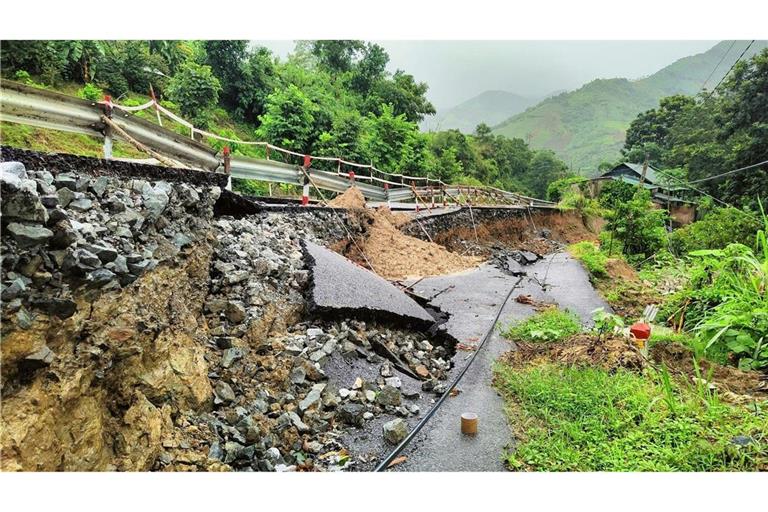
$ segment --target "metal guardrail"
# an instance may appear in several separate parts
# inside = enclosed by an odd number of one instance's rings
[[[91,101],[6,80],[0,78],[0,120],[15,123],[104,138],[108,128],[102,120],[104,113],[104,103]],[[366,198],[375,201],[393,201],[397,202],[431,200],[434,196],[451,198],[479,196],[504,203],[524,206],[543,207],[553,206],[553,203],[489,187],[476,187],[447,185],[435,179],[406,177],[373,169],[368,176],[362,173],[355,177],[354,183]],[[152,150],[193,168],[223,173],[223,158],[212,148],[200,142],[116,108],[112,110],[111,120],[129,136]],[[268,159],[256,159],[232,154],[230,161],[231,177],[302,186],[304,180],[303,167]],[[310,166],[306,171],[310,178],[318,188],[334,192],[344,192],[352,183],[347,173],[323,171]],[[111,134],[119,138],[120,134]]]

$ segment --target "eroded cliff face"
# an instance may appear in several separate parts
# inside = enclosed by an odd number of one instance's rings
[[[348,235],[362,236],[367,226],[329,211],[300,211],[290,215],[253,210],[234,218],[242,209],[222,204],[219,186],[99,174],[101,164],[91,163],[89,172],[47,170],[0,163],[2,201],[1,278],[2,287],[0,461],[1,470],[249,471],[340,470],[376,460],[376,452],[353,453],[343,441],[353,432],[381,444],[383,423],[415,421],[430,399],[419,392],[441,394],[450,368],[450,354],[420,333],[374,322],[315,318],[308,314],[306,295],[310,272],[301,250],[302,239],[335,246]],[[424,365],[426,383],[405,376],[376,351],[383,348],[404,367]]]
[[[178,410],[211,408],[212,395],[203,343],[207,330],[203,307],[207,292],[213,237],[210,230],[211,210],[219,189],[196,189],[187,185],[62,174],[55,177],[46,171],[34,173],[5,164],[2,183],[3,211],[2,410],[0,466],[3,470],[146,470],[152,467],[165,439],[173,429],[173,413]]]

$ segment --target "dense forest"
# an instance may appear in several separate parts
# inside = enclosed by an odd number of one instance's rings
[[[456,130],[427,133],[419,132],[418,123],[436,111],[426,97],[428,86],[402,70],[387,71],[389,56],[380,45],[355,40],[298,42],[295,51],[283,62],[264,47],[251,47],[247,41],[4,41],[1,48],[3,77],[54,88],[76,82],[81,96],[97,100],[105,92],[121,103],[136,103],[149,93],[150,85],[164,106],[218,135],[265,141],[299,152],[330,156],[372,164],[385,171],[440,178],[447,182],[490,185],[543,198],[548,183],[565,175],[566,165],[550,151],[533,151],[523,140],[492,134],[488,126],[479,125],[474,135],[465,135]],[[253,148],[235,146],[232,150],[248,154]]]

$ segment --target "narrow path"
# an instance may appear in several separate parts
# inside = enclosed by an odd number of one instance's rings
[[[591,322],[591,313],[595,308],[607,306],[592,287],[587,274],[578,262],[563,252],[548,257],[527,268],[528,275],[522,279],[510,276],[489,265],[484,265],[477,270],[458,275],[429,278],[418,282],[414,288],[422,296],[429,297],[441,292],[432,303],[453,314],[447,326],[454,336],[468,344],[475,344],[487,329],[504,297],[512,286],[517,286],[501,315],[500,324],[505,325],[533,314],[533,307],[515,302],[514,298],[521,294],[529,294],[537,300],[557,303],[561,308],[573,311],[587,324]],[[407,461],[395,467],[399,471],[503,471],[502,455],[505,447],[511,442],[510,431],[503,409],[503,402],[492,386],[492,365],[501,354],[513,347],[495,331],[458,386],[461,391],[459,395],[448,399],[404,452]],[[476,412],[479,417],[479,433],[474,438],[460,434],[460,414],[466,411]],[[463,358],[472,353],[460,352],[457,358]],[[463,359],[457,359],[457,365],[461,365]],[[546,291],[539,283],[546,283]]]

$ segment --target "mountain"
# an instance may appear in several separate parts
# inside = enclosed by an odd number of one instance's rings
[[[498,90],[491,90],[482,93],[458,105],[440,112],[424,120],[421,125],[422,130],[440,130],[457,129],[464,133],[471,134],[479,123],[485,123],[491,126],[495,125],[514,115],[519,113],[541,101],[542,97],[534,98],[525,97],[511,92]]]
[[[722,41],[706,52],[680,59],[650,76],[635,80],[621,78],[597,79],[576,90],[551,97],[495,126],[493,132],[510,137],[518,137],[528,141],[535,148],[551,148],[567,163],[587,174],[596,174],[598,165],[604,161],[614,161],[620,157],[619,151],[623,145],[626,130],[633,119],[640,113],[657,106],[660,98],[675,94],[696,95],[707,79],[706,89],[713,89],[750,42],[744,41]],[[756,41],[742,59],[747,59],[768,46],[767,41]]]

